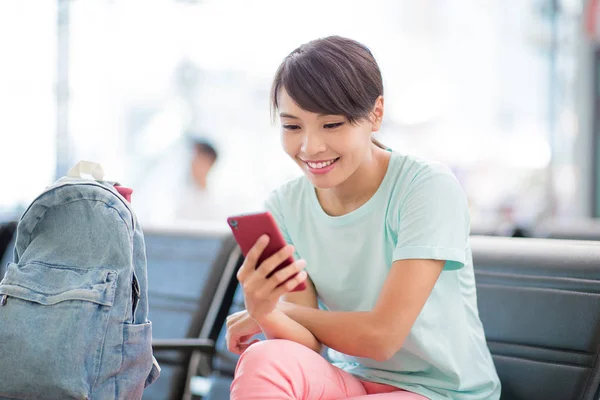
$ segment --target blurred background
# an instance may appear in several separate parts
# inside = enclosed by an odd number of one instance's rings
[[[301,172],[280,148],[278,127],[269,116],[269,90],[275,70],[286,55],[306,41],[333,34],[351,37],[370,46],[382,69],[385,87],[386,116],[378,140],[398,151],[443,162],[452,168],[468,195],[474,235],[511,236],[600,240],[600,0],[64,0],[0,0],[0,271],[12,257],[15,221],[33,199],[80,160],[101,162],[107,178],[133,188],[133,205],[144,228],[148,263],[148,289],[154,348],[162,368],[161,378],[144,392],[144,399],[226,399],[236,358],[226,350],[223,325],[227,315],[245,306],[234,275],[240,260],[235,243],[227,234],[226,215],[260,210],[267,193]],[[207,338],[215,342],[216,356],[172,354],[172,338]],[[507,251],[500,250],[506,264],[523,258],[525,264],[535,262],[556,273],[552,258],[538,253],[535,260]],[[595,264],[582,245],[579,253],[565,251],[565,256]],[[547,315],[583,315],[578,310],[552,310]],[[557,332],[570,324],[556,316]],[[547,249],[567,244],[548,240]],[[511,365],[509,376],[520,376]],[[556,266],[567,263],[558,257]]]
[[[213,223],[224,225],[226,214],[260,209],[267,192],[301,172],[280,150],[278,127],[270,119],[268,94],[274,70],[291,50],[312,39],[336,33],[368,44],[379,61],[385,81],[386,117],[378,139],[396,150],[447,163],[453,169],[469,195],[474,234],[525,235],[548,221],[587,221],[600,215],[599,177],[599,60],[594,39],[596,32],[594,1],[574,0],[297,0],[103,0],[13,1],[0,1],[0,150],[0,214],[18,215],[37,194],[81,159],[101,162],[108,177],[134,189],[133,199],[143,224]]]

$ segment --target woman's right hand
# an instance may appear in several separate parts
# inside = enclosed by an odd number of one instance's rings
[[[292,245],[287,245],[267,259],[257,267],[258,260],[269,242],[269,236],[263,235],[258,240],[246,256],[243,264],[236,275],[244,292],[246,309],[251,317],[260,324],[261,320],[275,310],[277,304],[281,296],[291,291],[298,285],[306,280],[307,274],[304,270],[306,264],[304,260],[298,260],[276,272],[271,277],[267,278],[280,264],[293,254],[294,249]]]

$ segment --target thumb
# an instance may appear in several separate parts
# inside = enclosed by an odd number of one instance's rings
[[[248,343],[239,344],[238,347],[239,351],[242,352],[244,351],[254,344],[258,343],[262,340],[256,339],[255,339]]]
[[[252,334],[248,335],[244,335],[238,336],[236,337],[237,341],[241,343],[245,343],[249,341],[254,335]]]

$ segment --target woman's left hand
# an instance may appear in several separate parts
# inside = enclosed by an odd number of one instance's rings
[[[226,334],[226,341],[228,350],[239,355],[245,351],[251,345],[260,341],[259,339],[250,340],[253,336],[262,332],[260,327],[255,320],[251,318],[249,314],[246,310],[242,310],[227,317],[226,324],[227,329]]]

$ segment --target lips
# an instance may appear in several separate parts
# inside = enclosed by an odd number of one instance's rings
[[[324,174],[330,172],[334,168],[339,158],[338,156],[337,158],[325,160],[314,160],[309,161],[307,160],[303,160],[307,166],[309,171],[314,174]]]
[[[334,163],[338,159],[330,159],[332,160],[316,161],[305,161],[306,164],[310,167],[314,169],[319,169],[324,168]]]

